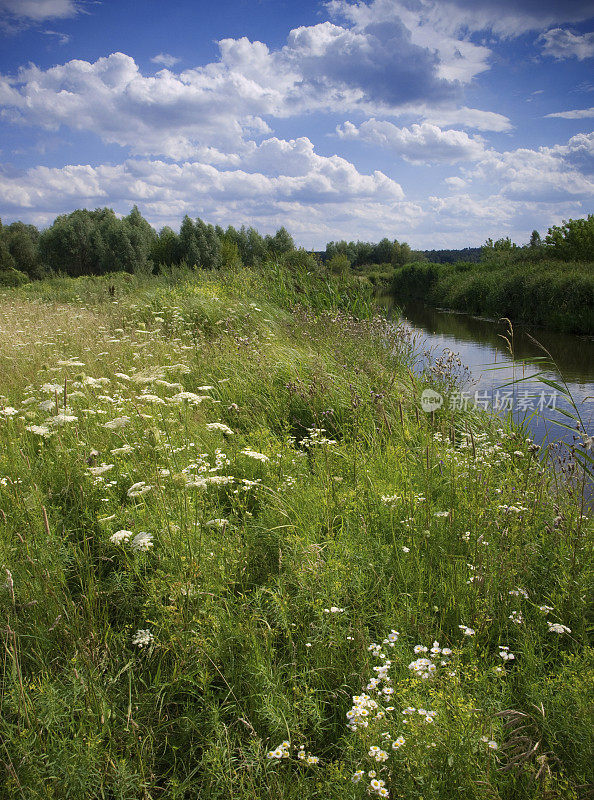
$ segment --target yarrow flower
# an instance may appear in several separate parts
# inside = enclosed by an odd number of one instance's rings
[[[154,641],[154,637],[150,630],[151,629],[139,629],[132,638],[132,643],[140,648],[147,647]]]

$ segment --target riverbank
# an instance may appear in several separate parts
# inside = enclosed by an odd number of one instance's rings
[[[414,374],[415,349],[405,331],[374,315],[359,282],[267,269],[146,277],[124,275],[39,282],[1,294],[0,561],[6,582],[0,592],[5,643],[0,731],[9,797],[45,797],[260,798],[355,800],[370,796],[429,800],[510,798],[532,800],[538,784],[552,797],[574,798],[592,781],[590,706],[594,662],[585,615],[593,564],[579,491],[545,468],[519,430],[471,408],[422,410],[422,391],[451,392],[459,383],[456,359],[428,363],[422,374]]]
[[[513,321],[567,333],[594,335],[594,264],[541,259],[531,260],[524,253],[512,256],[496,254],[492,260],[477,264],[462,263],[454,264],[434,264],[423,262],[412,263],[395,270],[390,287],[396,303],[403,303],[410,300],[421,300],[430,305],[495,318],[507,317]]]

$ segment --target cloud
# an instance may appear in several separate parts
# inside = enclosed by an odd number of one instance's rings
[[[453,190],[461,190],[467,187],[467,182],[458,176],[449,177],[444,179],[444,182]]]
[[[123,212],[136,202],[155,224],[177,224],[185,213],[202,216],[210,221],[223,224],[247,222],[269,230],[289,220],[312,239],[313,233],[307,227],[315,221],[320,231],[344,225],[344,234],[353,224],[363,232],[368,224],[379,233],[382,225],[390,225],[399,217],[413,219],[421,214],[418,206],[405,202],[404,193],[399,184],[379,171],[364,175],[343,158],[318,156],[307,138],[287,141],[272,138],[253,148],[241,169],[220,169],[209,164],[191,161],[175,164],[158,160],[130,159],[118,165],[68,165],[62,168],[35,167],[23,173],[0,174],[0,201],[2,206],[30,219],[49,218],[77,207],[111,206]]]
[[[486,181],[492,189],[499,185],[500,195],[512,198],[542,202],[565,201],[582,198],[589,201],[594,195],[594,180],[589,176],[594,173],[594,133],[574,135],[565,145],[556,145],[552,147],[541,147],[536,150],[525,148],[500,153],[494,150],[486,151],[485,156],[473,168],[461,170],[467,179]]]
[[[126,147],[133,155],[159,155],[176,159],[213,158],[215,163],[246,150],[246,141],[271,132],[266,119],[318,112],[353,110],[374,114],[422,112],[434,108],[442,115],[467,119],[467,125],[500,130],[510,125],[508,119],[495,113],[456,107],[463,79],[447,79],[441,75],[442,63],[436,51],[414,43],[409,30],[397,20],[387,24],[370,24],[355,31],[328,22],[292,30],[284,47],[272,51],[263,43],[242,38],[220,40],[220,60],[178,73],[166,68],[153,75],[143,75],[133,58],[119,51],[93,61],[75,60],[43,70],[33,64],[21,69],[15,77],[0,77],[0,102],[3,119],[53,130],[64,126],[94,133],[105,142]],[[171,64],[173,57],[161,52],[152,61]]]
[[[582,35],[574,34],[570,31],[559,28],[554,28],[542,34],[537,41],[543,43],[542,55],[551,56],[558,60],[563,60],[575,57],[581,61],[594,56],[594,33],[586,33]]]
[[[357,139],[386,148],[412,163],[452,163],[463,160],[479,160],[484,153],[484,142],[478,137],[472,137],[460,130],[442,130],[437,126],[426,122],[408,127],[398,127],[390,122],[377,120],[372,118],[363,123],[358,127],[347,121],[341,126],[336,127],[339,137],[345,139]]]
[[[343,91],[360,93],[361,99],[393,108],[413,102],[442,102],[455,99],[459,94],[459,82],[439,76],[439,58],[431,49],[417,45],[412,40],[410,31],[397,18],[388,23],[371,24],[360,30],[346,29],[328,22],[313,26],[297,28],[291,32],[282,54],[288,65],[299,71],[308,88],[324,94]]]
[[[10,32],[28,24],[40,23],[52,19],[62,19],[75,16],[82,8],[82,4],[77,0],[0,0],[0,16],[4,18],[1,25]]]
[[[44,30],[43,33],[44,35],[55,36],[57,37],[57,43],[60,45],[64,45],[68,43],[71,39],[70,35],[61,32],[50,30]]]
[[[151,58],[151,62],[161,65],[167,68],[172,68],[181,59],[170,54],[164,53],[159,53],[159,54]]]
[[[551,118],[578,119],[589,118],[594,117],[594,106],[586,109],[579,109],[560,112],[556,112],[545,115],[546,117]]]
[[[443,47],[446,47],[447,38],[457,36],[464,38],[469,33],[487,30],[504,37],[515,37],[533,30],[543,30],[560,23],[584,21],[594,16],[594,5],[591,0],[571,0],[561,3],[556,0],[469,0],[372,0],[370,4],[346,0],[332,0],[328,5],[331,12],[339,18],[347,19],[355,25],[369,24],[370,20],[383,21],[398,17],[412,30],[416,30],[412,38],[423,36],[422,30],[433,35],[440,33],[444,36]]]

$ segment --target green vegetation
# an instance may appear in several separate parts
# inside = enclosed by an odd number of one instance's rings
[[[594,215],[589,215],[587,219],[571,220],[560,227],[552,227],[543,243],[537,231],[533,232],[529,246],[518,247],[508,238],[494,242],[489,239],[483,249],[480,265],[461,262],[455,264],[418,262],[407,265],[394,271],[391,289],[397,302],[415,298],[437,306],[496,318],[505,317],[518,322],[541,326],[569,333],[594,334]]]
[[[575,479],[565,483],[521,431],[475,410],[423,412],[419,404],[422,390],[455,391],[460,376],[454,356],[428,364],[420,376],[411,370],[417,356],[405,332],[372,315],[370,282],[320,269],[309,254],[286,249],[279,259],[251,269],[233,268],[198,272],[174,265],[154,277],[142,272],[45,279],[0,293],[0,510],[1,624],[3,641],[0,745],[3,797],[132,800],[253,800],[257,798],[352,800],[387,796],[404,800],[579,799],[593,786],[591,705],[594,667],[586,605],[592,589],[591,522],[583,516],[582,488]],[[206,232],[193,223],[186,246],[207,247]],[[250,237],[225,244],[234,261]],[[589,444],[577,433],[576,459]]]

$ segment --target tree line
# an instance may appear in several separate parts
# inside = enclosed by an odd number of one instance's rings
[[[3,225],[0,220],[0,285],[14,285],[53,274],[62,274],[70,276],[99,275],[114,272],[151,272],[161,266],[187,265],[205,269],[215,269],[242,265],[251,266],[268,258],[277,257],[296,250],[293,238],[283,226],[273,235],[261,236],[255,228],[242,226],[239,230],[231,226],[226,229],[208,224],[199,218],[184,217],[178,234],[167,225],[157,233],[135,206],[128,215],[120,218],[109,208],[92,210],[80,209],[57,217],[51,226],[40,232],[35,226],[19,222]]]
[[[41,232],[33,225],[17,222],[0,226],[0,285],[14,285],[53,274],[64,274],[70,276],[99,275],[114,272],[151,272],[162,266],[184,265],[205,269],[231,268],[242,265],[254,266],[271,258],[296,259],[309,269],[319,264],[314,255],[297,249],[292,237],[283,226],[275,234],[262,236],[254,227],[215,226],[185,215],[178,234],[167,225],[157,232],[135,206],[127,216],[118,217],[110,207],[93,210],[81,209],[57,217],[51,226]],[[378,243],[345,240],[328,242],[325,251],[318,254],[326,269],[338,274],[350,270],[361,272],[376,265],[391,271],[411,262],[426,261],[435,263],[536,261],[550,258],[571,261],[594,261],[594,214],[586,218],[564,221],[561,226],[552,226],[543,240],[536,229],[525,246],[518,246],[507,237],[496,240],[488,239],[483,247],[458,250],[413,251],[406,242],[384,238]]]

